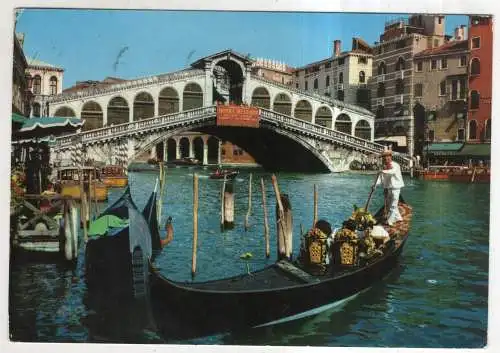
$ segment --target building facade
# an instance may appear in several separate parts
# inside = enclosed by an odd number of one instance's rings
[[[28,81],[28,86],[34,97],[31,107],[31,117],[48,116],[48,106],[47,99],[48,97],[62,93],[63,76],[64,72],[63,69],[34,58],[27,58],[28,66],[26,70]]]
[[[287,85],[291,85],[293,76],[294,68],[291,67],[282,62],[277,61],[268,59],[258,58],[253,63],[251,68],[252,74],[256,75],[263,78]]]
[[[22,46],[24,38],[23,34],[15,34],[13,41],[13,61],[12,92],[12,112],[18,114],[25,116],[29,116],[30,112],[30,107],[31,95],[28,89],[28,81],[25,72],[28,66],[28,63],[24,54]]]
[[[372,74],[372,51],[369,45],[359,38],[353,38],[351,51],[341,52],[341,40],[335,40],[333,44],[333,51],[331,57],[309,64],[303,67],[298,68],[294,71],[292,84],[295,88],[316,93],[369,109],[370,99],[367,83]]]
[[[445,17],[440,15],[414,15],[407,18],[401,18],[386,22],[383,34],[380,37],[380,42],[375,43],[373,50],[374,55],[373,60],[372,76],[369,83],[371,94],[371,109],[376,114],[375,123],[375,136],[378,141],[384,140],[392,142],[396,148],[414,155],[414,133],[415,125],[413,109],[415,104],[414,96],[414,55],[425,50],[442,46],[449,38],[445,36]],[[416,125],[423,125],[417,121]]]
[[[415,140],[415,153],[422,154],[422,149],[424,145],[436,142],[465,142],[465,123],[467,112],[467,64],[469,59],[468,40],[453,40],[439,47],[425,50],[415,55],[413,64],[414,70],[414,98],[415,104],[413,110],[416,122],[424,122],[423,126],[416,123],[414,136]],[[463,38],[463,35],[456,35],[455,38]],[[463,31],[463,27],[456,30]]]
[[[469,16],[469,37],[468,41],[470,53],[469,70],[468,74],[469,98],[469,108],[467,116],[467,141],[472,143],[487,142],[491,141],[491,110],[492,88],[492,48],[493,44],[492,39],[493,32],[492,27],[492,18],[484,16]]]

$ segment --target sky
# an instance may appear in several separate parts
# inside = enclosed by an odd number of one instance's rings
[[[301,66],[330,56],[334,39],[342,40],[342,50],[351,50],[352,37],[359,36],[372,45],[383,31],[385,21],[405,15],[389,14],[369,14],[278,12],[182,11],[44,9],[25,9],[18,19],[15,31],[25,33],[24,51],[26,56],[33,57],[65,69],[63,88],[71,87],[76,81],[91,80],[101,80],[108,76],[130,79],[185,69],[199,58],[227,49],[231,49],[254,58],[262,57],[284,62],[294,67]],[[446,15],[446,33],[451,35],[456,26],[467,23],[467,16]]]

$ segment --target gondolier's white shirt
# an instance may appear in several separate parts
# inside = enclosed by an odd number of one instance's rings
[[[382,184],[384,188],[389,189],[399,189],[404,187],[404,183],[399,164],[393,161],[391,161],[392,167],[389,169],[383,169],[377,180],[377,185]]]

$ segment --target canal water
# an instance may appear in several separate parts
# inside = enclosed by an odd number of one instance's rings
[[[10,290],[10,329],[12,340],[50,342],[99,342],[263,345],[409,347],[443,347],[450,348],[483,347],[487,341],[488,271],[489,241],[489,185],[473,185],[444,182],[425,182],[407,178],[401,195],[413,206],[414,215],[409,238],[397,268],[381,282],[354,298],[316,316],[270,327],[256,329],[237,334],[225,334],[182,341],[173,340],[161,333],[147,304],[142,308],[95,306],[89,300],[84,278],[84,243],[80,242],[80,255],[75,266],[69,266],[53,261],[13,261],[11,267]],[[199,232],[196,282],[245,272],[247,263],[239,259],[241,254],[249,252],[254,256],[248,263],[250,270],[255,270],[273,262],[276,257],[276,229],[274,209],[275,203],[270,174],[258,169],[243,169],[235,181],[235,227],[222,233],[220,229],[220,190],[222,181],[208,179],[209,169],[195,168],[169,168],[162,213],[163,224],[167,216],[172,216],[175,230],[174,240],[155,261],[162,273],[175,280],[191,280],[192,224],[192,195],[193,173],[199,174]],[[365,204],[374,176],[354,173],[328,174],[303,174],[281,173],[277,175],[281,192],[288,194],[292,204],[294,228],[293,253],[298,254],[300,225],[306,229],[311,226],[313,217],[313,185],[317,184],[319,193],[319,217],[329,220],[336,228],[351,212],[353,205]],[[144,205],[157,177],[154,172],[130,173],[130,182],[134,199],[140,208]],[[260,180],[261,176],[265,180],[271,235],[271,257],[266,260]],[[248,182],[250,172],[253,176],[252,212],[249,231],[244,231],[244,221],[248,203]],[[373,212],[382,205],[382,191],[377,189],[370,207]],[[120,195],[120,189],[110,191],[109,202],[114,202]]]

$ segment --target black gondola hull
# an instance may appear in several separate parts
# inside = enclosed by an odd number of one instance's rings
[[[228,331],[235,331],[288,319],[292,319],[296,315],[331,304],[350,297],[369,287],[387,275],[396,265],[406,239],[404,238],[399,247],[389,254],[358,270],[339,276],[325,277],[314,283],[305,283],[293,278],[287,278],[289,286],[276,288],[276,276],[290,277],[278,267],[273,265],[255,273],[254,276],[269,277],[269,288],[253,290],[208,290],[170,281],[157,273],[152,273],[152,302],[157,324],[167,339],[195,337]],[[172,329],[174,320],[176,324],[176,330]],[[163,312],[169,314],[162,317]]]

